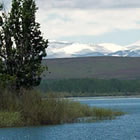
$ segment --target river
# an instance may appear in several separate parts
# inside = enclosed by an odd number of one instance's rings
[[[59,125],[34,127],[14,128],[1,128],[0,131],[0,140],[140,140],[140,98],[102,98],[98,99],[90,98],[77,98],[74,100],[77,100],[84,104],[87,104],[91,106],[110,108],[127,112],[127,114],[118,118],[114,120],[101,121],[94,123],[79,123],[69,124]]]

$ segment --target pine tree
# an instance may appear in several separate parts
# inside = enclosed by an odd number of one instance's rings
[[[40,83],[41,79],[41,75],[44,69],[44,68],[41,64],[42,60],[46,55],[46,49],[48,46],[48,40],[44,40],[41,34],[40,28],[40,24],[36,22],[36,19],[35,14],[37,10],[37,8],[34,0],[13,0],[12,3],[12,7],[10,13],[7,15],[3,16],[3,23],[0,38],[1,41],[0,46],[0,62],[2,63],[0,73],[15,77],[16,84],[15,85],[16,89],[18,89],[22,87],[28,88],[32,88],[34,86],[38,86]]]

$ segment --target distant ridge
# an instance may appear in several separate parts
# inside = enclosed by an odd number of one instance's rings
[[[45,59],[43,60],[43,64],[47,65],[49,70],[44,78],[51,79],[63,79],[82,78],[93,78],[110,79],[114,78],[121,79],[140,79],[140,57],[118,57],[106,56],[102,56],[100,57],[86,57],[66,58],[61,58]]]

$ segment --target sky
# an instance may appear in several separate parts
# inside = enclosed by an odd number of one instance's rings
[[[39,8],[37,12],[37,20],[41,25],[41,30],[45,38],[52,40],[62,41],[67,41],[85,43],[96,43],[94,44],[103,43],[114,43],[120,45],[126,45],[131,44],[140,40],[140,0],[36,0],[36,3]],[[3,0],[8,9],[10,4],[10,0]]]

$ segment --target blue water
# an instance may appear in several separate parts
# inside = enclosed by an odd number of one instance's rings
[[[140,140],[140,99],[133,98],[125,99],[120,98],[116,99],[80,99],[80,98],[76,100],[80,100],[79,101],[84,104],[87,104],[91,106],[103,107],[108,108],[112,108],[117,110],[121,110],[129,113],[125,115],[118,118],[114,120],[105,121],[93,123],[78,123],[72,124],[56,125],[52,126],[36,127],[15,128],[10,128],[0,129],[0,140]]]

